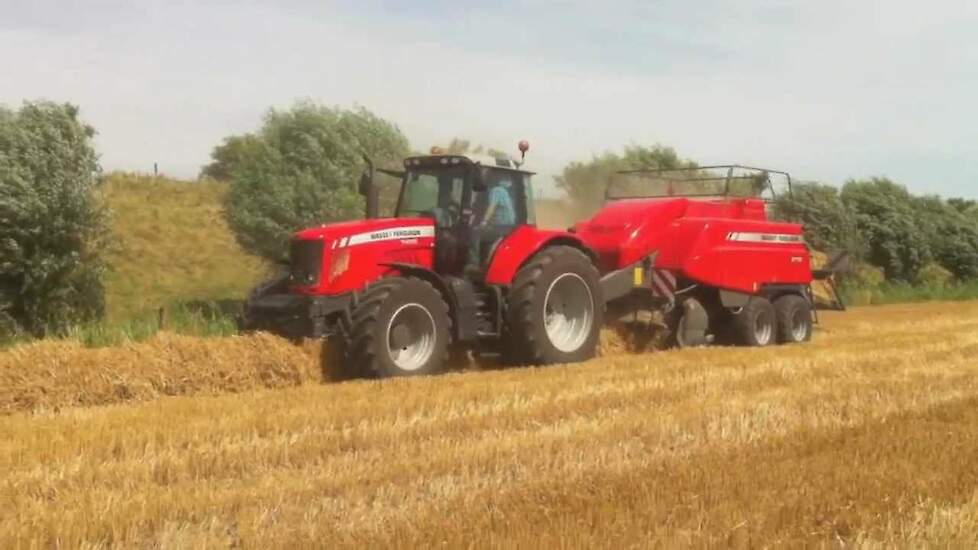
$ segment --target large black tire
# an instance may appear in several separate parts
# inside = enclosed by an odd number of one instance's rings
[[[754,295],[733,319],[736,342],[744,346],[766,346],[775,343],[777,336],[777,320],[774,308],[769,300]]]
[[[444,368],[451,339],[451,321],[447,304],[439,291],[426,281],[415,278],[392,277],[383,279],[371,285],[364,291],[343,327],[346,342],[338,346],[346,357],[345,369],[351,376],[380,378],[437,374]]]
[[[507,358],[509,363],[537,365],[580,362],[593,357],[598,343],[605,310],[598,273],[590,258],[578,249],[567,246],[555,246],[546,249],[536,255],[517,272],[507,298],[506,326]]]
[[[799,295],[792,294],[779,297],[774,303],[778,327],[778,343],[799,343],[809,341],[812,335],[813,326],[811,305],[807,299]]]

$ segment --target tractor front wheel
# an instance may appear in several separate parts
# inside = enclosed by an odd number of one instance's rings
[[[450,342],[451,320],[446,302],[438,290],[424,280],[413,278],[392,277],[379,281],[366,289],[352,312],[347,333],[348,342],[346,347],[347,363],[360,375],[370,377],[388,377],[426,375],[439,373],[444,366]]]
[[[567,246],[554,246],[539,253],[517,272],[507,299],[507,333],[510,357],[514,363],[539,364],[568,363],[584,361],[594,356],[603,322],[604,308],[598,273],[590,259],[578,249]]]

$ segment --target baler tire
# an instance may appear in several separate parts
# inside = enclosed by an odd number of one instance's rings
[[[795,294],[790,294],[779,297],[774,303],[778,327],[777,334],[779,343],[799,343],[809,341],[812,336],[813,326],[810,302],[805,298]]]
[[[440,292],[428,282],[418,278],[390,277],[381,280],[367,287],[352,310],[343,332],[347,333],[345,351],[347,366],[353,376],[381,378],[438,374],[445,365],[451,338],[451,320],[448,306]],[[406,345],[400,352],[390,349],[393,332],[402,326],[418,339],[410,346],[419,345],[422,349],[410,349]],[[404,351],[420,357],[412,362],[411,357],[399,358]],[[401,315],[414,316],[393,324]],[[414,330],[429,330],[423,335]]]
[[[774,308],[770,301],[763,297],[753,296],[733,319],[734,329],[737,344],[744,346],[765,346],[774,344],[777,338],[777,319]]]
[[[516,273],[506,300],[506,358],[508,363],[539,365],[582,362],[594,356],[603,324],[605,305],[602,297],[598,271],[589,257],[580,250],[569,246],[552,246],[535,255]],[[580,304],[571,304],[571,310],[580,305],[584,308],[583,315],[587,315],[588,300],[590,300],[590,326],[586,319],[579,329],[571,321],[566,345],[575,347],[561,350],[560,343],[555,343],[548,332],[546,308],[551,294],[562,279],[567,289],[579,288],[584,299]],[[568,326],[567,315],[562,315],[564,326]],[[560,307],[565,308],[568,304],[561,302]]]

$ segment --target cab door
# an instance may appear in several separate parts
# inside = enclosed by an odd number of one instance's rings
[[[439,174],[437,207],[435,221],[435,240],[434,265],[436,272],[448,275],[457,275],[462,273],[466,258],[469,223],[465,220],[471,211],[466,202],[471,199],[464,175],[457,172]]]

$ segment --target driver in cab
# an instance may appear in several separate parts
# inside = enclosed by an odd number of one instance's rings
[[[516,223],[516,213],[510,190],[512,183],[509,179],[502,179],[488,191],[488,204],[482,218],[473,229],[473,237],[469,252],[467,268],[471,270],[479,270],[481,266],[481,253],[484,241],[501,237]]]
[[[515,211],[512,199],[509,190],[512,185],[510,181],[505,179],[500,181],[489,192],[488,205],[480,225],[510,226],[515,224]]]

